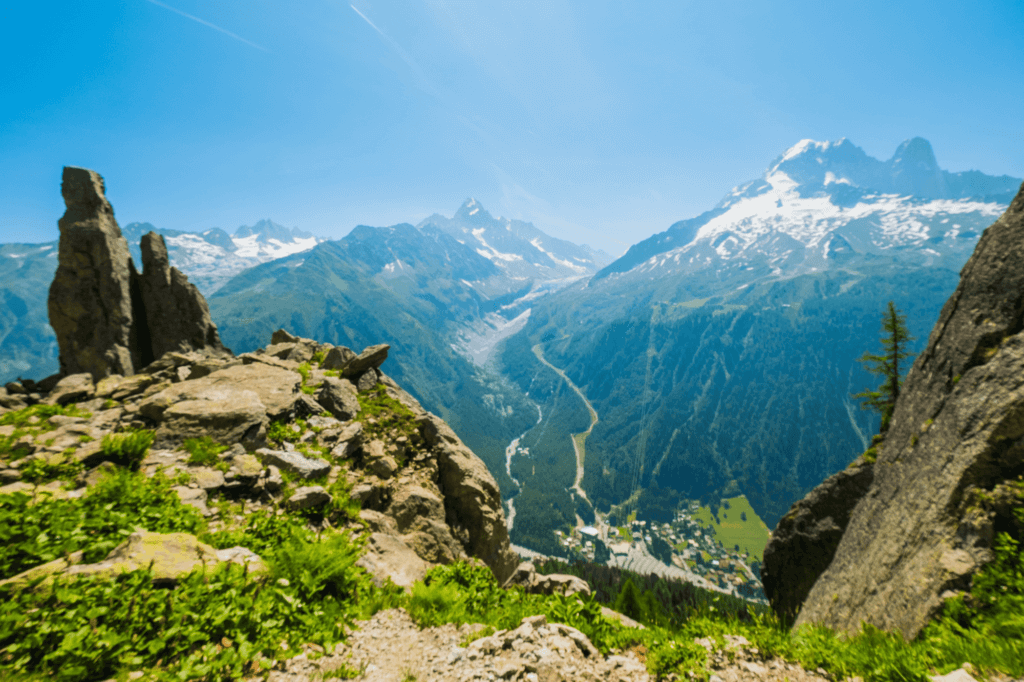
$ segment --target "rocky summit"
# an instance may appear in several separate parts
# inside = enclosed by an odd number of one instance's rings
[[[884,439],[870,453],[878,455],[873,464],[864,456],[850,470],[828,480],[795,506],[780,524],[764,556],[765,589],[777,611],[789,614],[798,609],[795,626],[816,622],[851,633],[864,621],[883,629],[900,631],[909,639],[915,637],[948,598],[967,590],[976,571],[992,560],[994,534],[1006,528],[1023,495],[1017,480],[1024,469],[1024,276],[1024,186],[1003,215],[986,230],[961,274],[960,284],[945,305],[924,349],[909,372]],[[788,582],[793,570],[798,574],[798,585]]]
[[[250,511],[264,507],[303,510],[329,508],[340,493],[361,503],[357,527],[370,529],[366,553],[360,563],[379,579],[408,587],[434,565],[475,558],[485,562],[501,582],[510,577],[519,561],[510,548],[498,487],[484,465],[440,418],[427,412],[378,367],[387,355],[387,346],[374,346],[361,353],[293,337],[282,330],[274,338],[292,338],[238,358],[172,351],[131,377],[113,375],[77,388],[69,401],[66,379],[39,401],[73,406],[86,417],[54,417],[21,436],[17,459],[4,464],[1,494],[34,488],[21,480],[21,472],[35,460],[81,464],[86,468],[76,479],[80,487],[69,492],[56,487],[48,494],[80,496],[108,465],[101,444],[109,434],[142,429],[154,432],[155,443],[139,466],[148,474],[184,478],[176,489],[181,499],[219,522],[208,503],[212,497],[246,500]],[[196,464],[185,444],[195,439],[216,443],[221,451],[212,461]],[[351,358],[337,369],[322,369],[317,359],[331,355]],[[35,398],[22,393],[19,406],[6,394],[10,407],[29,406]],[[356,384],[344,377],[350,366],[357,370]],[[303,365],[293,359],[311,356]]]
[[[95,381],[110,375],[131,376],[167,351],[203,351],[215,354],[225,354],[204,298],[182,273],[170,266],[163,237],[152,232],[142,238],[143,273],[138,273],[105,194],[104,179],[93,170],[65,166],[61,188],[67,211],[58,223],[60,231],[58,266],[48,298],[49,317],[60,347],[60,376],[89,373]]]

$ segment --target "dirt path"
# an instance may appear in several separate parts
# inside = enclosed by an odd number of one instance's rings
[[[590,435],[594,427],[599,421],[597,412],[585,395],[560,368],[556,367],[545,359],[540,343],[532,347],[533,353],[542,363],[556,372],[583,401],[589,413],[591,421],[589,428],[584,432],[571,435],[576,459],[576,475],[572,489],[584,499],[588,499],[581,485],[584,473],[585,449],[586,438]]]

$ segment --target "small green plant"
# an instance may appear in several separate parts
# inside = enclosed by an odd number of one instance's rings
[[[57,463],[52,463],[42,458],[34,458],[21,468],[22,480],[30,483],[37,484],[57,480],[71,480],[77,477],[84,469],[82,464],[66,457]]]
[[[371,437],[378,437],[390,433],[400,436],[404,435],[414,445],[420,441],[418,426],[414,413],[399,401],[387,395],[386,388],[379,383],[376,388],[358,395],[360,410],[356,418],[363,423],[365,432]]]
[[[67,416],[87,418],[91,417],[91,413],[84,411],[73,405],[65,406],[38,404],[19,410],[0,415],[0,426],[14,426],[13,432],[6,436],[0,436],[0,455],[5,456],[12,461],[16,461],[31,453],[31,448],[17,444],[25,436],[36,436],[53,430],[57,427],[48,421],[53,416]]]
[[[959,383],[960,379],[961,379],[961,375],[957,374],[952,378],[952,382],[954,386]]]
[[[136,468],[145,456],[153,442],[156,434],[150,430],[135,430],[121,433],[108,434],[103,438],[101,446],[104,457],[109,461],[127,468]]]
[[[866,462],[872,463],[876,462],[877,458],[878,452],[876,447],[872,446],[864,452],[864,458]]]
[[[212,467],[217,466],[220,462],[218,455],[229,448],[214,441],[209,435],[205,435],[200,438],[193,438],[185,439],[182,447],[189,453],[188,464]]]
[[[111,409],[117,406],[117,402],[111,398],[109,398],[104,401],[103,405],[104,409]]]
[[[326,354],[323,350],[317,350],[313,355],[312,361],[318,366],[322,364],[325,358]]]

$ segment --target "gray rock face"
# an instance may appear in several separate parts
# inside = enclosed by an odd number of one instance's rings
[[[467,553],[483,560],[492,570],[499,582],[504,582],[519,563],[517,555],[510,548],[498,486],[482,461],[463,443],[443,420],[428,413],[423,430],[429,442],[431,433],[435,441],[434,450],[437,454],[438,474],[437,484],[443,496],[445,509],[445,520],[457,535],[462,535]]]
[[[91,373],[86,373],[68,375],[60,380],[48,396],[47,403],[63,405],[73,402],[79,402],[91,398],[96,392]]]
[[[127,244],[114,217],[114,212],[104,193],[104,181],[98,173],[82,168],[64,167],[61,190],[67,210],[58,223],[60,234],[57,270],[49,291],[48,310],[50,323],[55,332],[60,350],[61,373],[67,375],[88,372],[97,380],[110,374],[132,375],[136,368],[132,355],[134,322],[131,294],[131,259]]]
[[[297,510],[301,510],[323,505],[328,504],[332,501],[332,496],[328,493],[320,486],[307,486],[297,488],[291,498],[287,500],[286,504],[290,509]]]
[[[960,284],[944,307],[927,345],[908,375],[875,466],[871,487],[855,506],[832,562],[813,585],[794,625],[817,622],[852,633],[863,620],[884,629],[899,629],[907,638],[914,637],[941,606],[944,593],[968,587],[972,574],[992,558],[993,525],[1000,523],[998,510],[973,509],[976,491],[990,491],[1019,472],[1024,459],[1024,351],[1024,187],[1007,210],[983,235],[962,273]]]
[[[220,341],[216,326],[211,319],[207,303],[196,287],[176,268],[171,267],[163,236],[151,231],[142,237],[141,244],[143,271],[139,279],[142,300],[145,312],[146,330],[150,346],[150,358],[143,357],[143,365],[171,351],[185,352],[203,349],[209,352],[228,353]]]
[[[765,593],[773,608],[780,617],[792,621],[817,578],[830,564],[848,523],[852,510],[867,491],[873,478],[873,464],[859,459],[855,465],[830,477],[795,505],[776,527],[764,552],[761,575]]]
[[[320,405],[338,419],[345,421],[353,419],[360,410],[356,388],[349,380],[330,377],[324,379],[323,384],[316,397]]]
[[[204,298],[182,273],[170,267],[163,238],[151,232],[142,239],[144,270],[142,276],[137,272],[111,206],[105,196],[103,179],[98,173],[84,168],[64,167],[62,191],[67,210],[58,223],[60,230],[57,271],[49,292],[48,313],[58,341],[62,376],[88,372],[96,381],[113,374],[131,376],[168,351],[204,350],[219,354],[230,354],[221,344]]]
[[[303,479],[309,479],[327,475],[330,471],[331,465],[326,461],[319,459],[310,459],[297,452],[278,451],[265,448],[257,450],[257,454],[262,455],[264,464],[274,465],[282,469],[296,474]]]

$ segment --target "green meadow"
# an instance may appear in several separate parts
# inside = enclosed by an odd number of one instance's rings
[[[739,545],[739,551],[748,553],[752,559],[763,560],[763,551],[769,539],[769,529],[753,509],[745,495],[735,497],[723,499],[717,513],[717,518],[709,506],[701,506],[694,516],[705,528],[714,531],[716,539],[728,550],[733,551]]]

